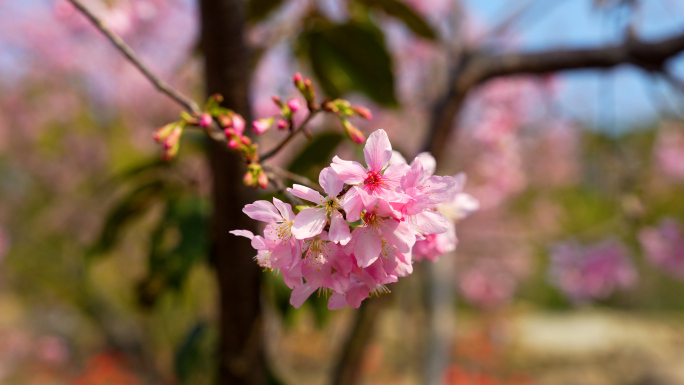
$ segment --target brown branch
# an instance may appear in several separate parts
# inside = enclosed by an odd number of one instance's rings
[[[523,74],[545,74],[558,71],[593,68],[608,68],[623,64],[631,64],[649,71],[663,71],[664,64],[671,58],[684,50],[684,33],[654,42],[640,41],[630,34],[624,43],[610,46],[579,49],[559,49],[540,52],[515,53],[496,55],[481,53],[470,53],[465,55],[453,71],[451,87],[442,102],[437,104],[433,110],[429,134],[424,146],[426,150],[431,151],[436,158],[440,159],[447,144],[454,121],[468,92],[476,86],[496,77]]]
[[[68,0],[94,24],[112,43],[118,50],[122,52],[133,65],[161,92],[167,95],[175,101],[191,112],[200,113],[201,111],[198,105],[192,100],[155,75],[148,67],[144,65],[133,50],[114,32],[104,25],[104,23],[81,3],[80,0]]]
[[[271,173],[279,178],[284,179],[289,179],[297,183],[305,186],[320,192],[322,191],[320,186],[309,179],[301,175],[293,173],[287,170],[272,165],[262,164],[264,170]]]
[[[294,130],[277,145],[272,149],[268,151],[264,154],[259,156],[260,161],[266,160],[274,156],[289,142],[298,134],[301,132],[306,132],[306,127],[308,124],[319,111],[321,110],[317,108],[310,111],[307,117],[298,128]]]

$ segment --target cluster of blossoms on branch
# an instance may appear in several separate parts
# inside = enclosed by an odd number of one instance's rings
[[[397,153],[393,151],[385,130],[377,130],[369,136],[364,149],[366,168],[357,162],[343,160],[335,155],[330,166],[323,169],[319,176],[319,183],[324,194],[296,183],[288,192],[301,199],[311,202],[309,206],[297,206],[298,211],[296,215],[290,205],[274,197],[273,202],[261,201],[246,205],[243,212],[253,219],[267,223],[262,237],[245,230],[232,230],[232,234],[249,238],[257,252],[255,259],[260,266],[280,272],[286,284],[293,290],[290,303],[297,308],[316,290],[330,295],[328,306],[331,310],[347,306],[358,307],[365,298],[388,291],[385,285],[411,274],[414,254],[435,260],[437,253],[454,249],[456,240],[452,219],[460,219],[477,209],[477,201],[462,192],[464,177],[434,176],[435,160],[428,154],[422,154],[409,164]]]
[[[271,98],[280,111],[277,115],[259,119],[252,122],[252,132],[257,135],[265,134],[274,125],[281,131],[289,131],[288,135],[276,148],[263,154],[258,154],[258,144],[253,142],[251,138],[245,135],[245,119],[233,110],[221,106],[224,97],[216,93],[209,98],[202,111],[196,111],[192,113],[182,112],[180,120],[170,123],[154,132],[154,139],[162,145],[164,151],[162,156],[163,160],[171,160],[178,154],[181,137],[186,127],[194,127],[203,129],[211,139],[226,143],[229,149],[239,154],[249,166],[243,180],[246,186],[266,188],[268,184],[268,177],[262,166],[261,162],[277,153],[289,140],[301,131],[311,139],[312,135],[306,126],[314,116],[320,112],[326,112],[337,116],[343,128],[352,141],[361,145],[365,140],[364,134],[349,121],[350,117],[358,116],[368,120],[372,119],[371,111],[364,107],[351,105],[348,101],[341,99],[328,100],[327,98],[320,103],[316,102],[312,81],[298,73],[291,78],[294,85],[305,100],[309,115],[298,125],[294,118],[296,113],[303,107],[299,99],[292,98],[285,102],[275,95]]]

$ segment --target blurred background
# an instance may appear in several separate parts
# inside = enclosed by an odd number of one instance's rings
[[[605,69],[583,68],[532,75],[524,71],[473,84],[459,107],[437,167],[441,174],[468,173],[466,191],[481,202],[481,210],[458,224],[458,249],[437,262],[423,261],[415,265],[417,272],[390,287],[391,293],[365,302],[378,302],[354,370],[363,384],[684,384],[684,60],[675,54],[660,67],[646,69],[627,64]],[[0,384],[229,384],[218,378],[219,291],[210,252],[211,173],[206,160],[207,144],[200,133],[186,134],[177,160],[164,163],[151,136],[155,129],[178,118],[179,108],[158,91],[66,0],[0,0]],[[673,0],[311,0],[251,0],[240,2],[245,8],[244,39],[250,50],[249,99],[255,118],[279,113],[270,96],[295,97],[290,76],[297,71],[313,78],[319,95],[341,96],[371,109],[375,119],[357,123],[366,136],[379,127],[387,131],[394,147],[410,159],[420,150],[439,106],[463,63],[477,55],[495,58],[513,53],[610,47],[630,42],[630,36],[652,43],[684,33],[684,2]],[[289,306],[289,289],[268,271],[260,279],[267,384],[338,384],[334,373],[359,310],[328,311],[326,298],[311,297],[300,310]],[[91,0],[83,2],[139,53],[143,61],[164,79],[201,102],[205,97],[199,6],[194,0]],[[318,116],[313,122],[314,140],[299,139],[275,158],[274,163],[314,179],[335,153],[348,160],[360,153],[334,120]],[[271,131],[258,140],[265,149],[283,136]]]

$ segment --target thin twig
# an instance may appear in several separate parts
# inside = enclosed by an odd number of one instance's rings
[[[296,174],[289,171],[276,166],[266,164],[262,164],[263,169],[271,173],[280,178],[289,179],[297,183],[305,186],[320,192],[322,191],[320,186],[309,179],[301,175]]]
[[[274,148],[268,151],[264,154],[259,156],[259,159],[262,161],[266,160],[277,154],[282,148],[300,132],[306,131],[306,126],[321,109],[315,109],[311,111],[307,117],[297,129],[293,131],[285,138]]]
[[[103,22],[89,10],[78,0],[68,0],[92,22],[103,34],[107,36],[114,46],[126,56],[129,60],[160,92],[164,93],[191,112],[200,113],[201,111],[198,105],[192,100],[155,75],[150,69],[143,64],[133,50],[115,33],[105,26]]]

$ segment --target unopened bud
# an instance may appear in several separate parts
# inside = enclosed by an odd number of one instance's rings
[[[199,119],[199,126],[203,128],[206,128],[210,126],[212,122],[212,116],[208,113],[206,112],[202,114]]]
[[[162,156],[162,160],[168,161],[174,158],[178,153],[180,145],[180,141],[178,140],[169,148],[165,148],[165,150]]]
[[[304,84],[302,75],[300,73],[296,73],[293,77],[292,79],[294,84],[300,91],[301,92],[303,92],[304,88]]]
[[[240,136],[244,133],[245,126],[245,122],[241,115],[237,114],[233,114],[232,119],[232,125],[235,132],[235,135]]]
[[[360,106],[354,106],[350,108],[357,114],[363,118],[367,119],[368,120],[372,120],[373,117],[371,112],[368,108]]]
[[[301,108],[301,104],[299,100],[294,98],[292,99],[290,99],[287,103],[287,105],[291,111],[291,112],[295,113],[296,112]]]
[[[261,172],[258,176],[258,183],[260,187],[265,188],[268,186],[268,178],[266,174],[267,173]]]
[[[253,130],[256,134],[260,135],[269,130],[275,119],[271,118],[264,118],[257,120],[253,121],[252,126]]]
[[[224,99],[222,95],[217,93],[210,96],[210,99],[217,102],[217,103],[221,103]]]
[[[154,140],[158,143],[162,143],[169,135],[177,124],[175,122],[166,125],[154,132],[153,136]]]
[[[287,121],[283,120],[279,120],[277,123],[277,128],[280,130],[282,130],[286,129],[289,125],[289,123]]]
[[[163,143],[163,148],[166,150],[173,148],[179,141],[182,133],[182,127],[180,126],[175,126],[171,132],[165,139]]]
[[[251,171],[249,171],[244,175],[243,179],[243,183],[247,186],[253,186],[254,184],[254,177]]]
[[[237,140],[233,139],[231,139],[230,141],[229,139],[228,146],[229,148],[234,149],[238,147],[239,146],[239,142]]]
[[[230,137],[235,135],[235,133],[233,129],[231,128],[227,128],[224,130],[224,134],[225,134],[227,138],[231,138]]]
[[[242,136],[241,138],[240,136],[240,140],[243,144],[247,145],[251,145],[252,144],[252,140],[248,137],[246,136]]]
[[[304,89],[303,93],[305,98],[309,104],[313,103],[313,102],[315,98],[315,94],[311,80],[307,77],[304,81]]]
[[[282,107],[283,105],[282,101],[281,100],[278,96],[272,96],[272,99],[275,104],[279,107]]]
[[[342,124],[346,132],[353,141],[358,144],[363,144],[365,141],[365,137],[363,133],[359,129],[352,125],[350,121],[345,118],[341,118]]]
[[[233,122],[230,116],[224,114],[220,114],[217,118],[217,120],[220,126],[225,127],[225,128],[232,127],[233,123]]]

